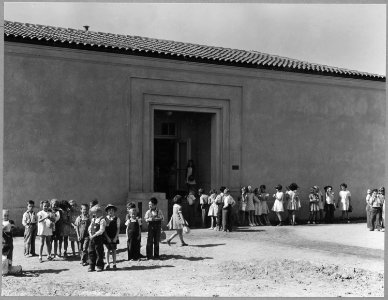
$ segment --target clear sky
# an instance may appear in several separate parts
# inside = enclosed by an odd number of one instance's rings
[[[4,3],[4,19],[14,21],[81,29],[86,25],[90,26],[89,30],[122,34],[134,35],[231,48],[253,50],[312,62],[385,75],[386,71],[386,7],[382,4],[299,4],[197,3],[193,4],[171,3],[54,3],[31,2],[27,3]]]

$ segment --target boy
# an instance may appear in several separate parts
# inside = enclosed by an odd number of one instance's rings
[[[9,210],[7,209],[3,209],[3,213],[2,236],[3,240],[2,241],[3,247],[8,245],[9,249],[7,252],[6,256],[9,261],[9,264],[12,265],[13,251],[13,233],[15,229],[15,224],[13,220],[9,220]]]
[[[156,259],[160,259],[159,252],[159,245],[161,230],[161,223],[164,218],[162,211],[157,208],[157,202],[158,202],[156,198],[152,197],[149,202],[149,209],[145,215],[145,220],[148,224],[148,233],[146,250],[147,260],[152,258]]]
[[[140,259],[140,253],[141,231],[141,222],[137,216],[136,208],[130,208],[128,212],[129,218],[125,223],[126,227],[126,233],[128,240],[127,239],[128,260],[132,260],[131,261]]]
[[[34,211],[34,201],[30,199],[27,203],[27,210],[23,215],[22,219],[22,223],[25,228],[24,235],[24,255],[30,257],[35,256],[37,255],[35,251],[35,242],[37,234],[37,221],[38,221],[36,213]]]
[[[106,224],[105,218],[103,216],[103,212],[101,207],[98,203],[90,209],[90,213],[93,217],[90,225],[88,231],[90,237],[89,250],[88,252],[89,256],[89,265],[88,272],[96,271],[94,270],[97,265],[97,272],[103,271],[104,263],[104,246],[103,248],[104,235]]]
[[[88,229],[91,223],[88,212],[88,205],[86,204],[81,204],[81,215],[77,217],[76,221],[75,222],[76,230],[78,237],[78,241],[80,246],[79,251],[81,259],[81,264],[84,266],[88,265],[87,261],[88,259],[88,250],[90,241]]]

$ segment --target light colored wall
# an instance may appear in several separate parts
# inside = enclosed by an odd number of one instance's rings
[[[327,184],[332,184],[337,192],[340,182],[346,182],[356,202],[354,216],[364,216],[364,196],[366,188],[383,185],[385,154],[385,96],[384,83],[258,70],[190,63],[112,54],[5,43],[4,207],[11,208],[17,222],[28,199],[40,200],[50,198],[75,199],[79,202],[88,202],[96,196],[103,203],[124,204],[126,199],[131,180],[140,181],[148,179],[142,173],[142,153],[136,157],[139,163],[135,168],[129,164],[131,152],[142,137],[131,133],[129,116],[134,96],[151,87],[156,91],[166,91],[180,98],[194,95],[222,102],[230,115],[219,115],[230,124],[228,139],[217,137],[219,142],[230,150],[223,160],[221,172],[228,174],[225,184],[233,188],[235,196],[240,185],[254,185],[266,184],[271,192],[274,185],[278,183],[285,185],[295,182],[300,185],[304,209],[301,214],[307,216],[307,193],[310,186],[316,184],[322,187]],[[137,115],[135,124],[142,127],[142,115]],[[231,171],[232,164],[238,164],[241,170]],[[195,104],[196,100],[187,98],[188,103]]]

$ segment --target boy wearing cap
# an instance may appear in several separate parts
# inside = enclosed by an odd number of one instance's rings
[[[106,270],[110,269],[110,265],[109,256],[110,252],[112,253],[113,269],[117,269],[116,264],[116,253],[117,245],[119,241],[120,219],[115,215],[116,210],[117,212],[117,207],[111,204],[108,204],[105,209],[107,215],[105,218],[106,224],[105,233],[104,231],[105,241],[104,243],[107,251],[106,256],[107,265]]]
[[[89,265],[88,272],[95,271],[95,267],[97,267],[97,272],[103,271],[104,263],[104,250],[103,245],[104,239],[104,235],[106,224],[105,218],[103,216],[103,212],[101,206],[97,204],[90,209],[90,214],[93,216],[88,230],[90,238],[89,249]]]
[[[155,259],[160,259],[159,252],[159,245],[161,230],[161,223],[164,219],[162,211],[157,208],[157,199],[154,197],[152,197],[149,202],[149,210],[145,214],[145,220],[148,224],[148,235],[147,240],[146,251],[147,259],[151,259],[152,257]]]
[[[208,224],[207,220],[209,208],[209,196],[206,194],[205,194],[203,189],[201,187],[198,191],[198,193],[200,197],[200,205],[202,213],[202,226],[203,228],[207,228]]]

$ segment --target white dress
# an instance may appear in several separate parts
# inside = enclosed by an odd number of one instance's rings
[[[215,200],[216,200],[216,194],[211,194],[208,199],[208,203],[210,204],[208,215],[208,216],[215,217],[217,216],[218,208],[218,206]]]
[[[51,226],[52,222],[47,218],[49,215],[49,213],[42,210],[37,213],[38,221],[37,235],[40,236],[52,236],[53,232],[52,225]],[[46,219],[40,222],[40,220],[44,219],[45,217]]]
[[[284,210],[283,203],[284,193],[282,192],[277,192],[275,195],[275,201],[273,206],[272,209],[275,212],[283,212]]]
[[[340,191],[339,194],[341,206],[340,208],[342,211],[346,211],[349,210],[349,197],[351,197],[351,195],[350,191],[346,190],[344,191]]]
[[[247,205],[246,210],[249,211],[255,211],[254,200],[254,194],[249,192],[249,193],[246,194],[247,200]]]
[[[289,196],[288,199],[287,209],[290,210],[299,210],[301,206],[299,198],[297,193],[291,190],[286,192],[288,195]]]

